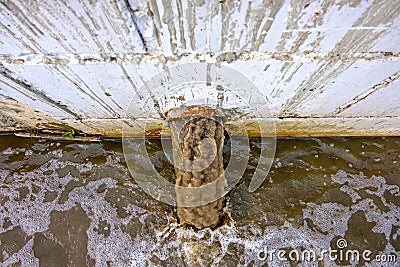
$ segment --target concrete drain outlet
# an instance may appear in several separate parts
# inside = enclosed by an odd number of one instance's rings
[[[187,108],[182,108],[170,110],[167,114],[167,118],[171,129],[172,137],[173,158],[176,175],[176,185],[175,189],[177,205],[177,214],[182,225],[191,225],[199,229],[207,227],[217,227],[222,213],[224,189],[228,185],[224,176],[223,156],[224,134],[223,117],[217,115],[217,111],[210,108],[199,106],[192,106]]]
[[[273,162],[276,138],[274,118],[269,109],[267,99],[249,79],[238,71],[223,65],[204,62],[194,62],[174,66],[164,70],[145,82],[128,105],[122,131],[122,140],[124,155],[129,171],[137,184],[148,194],[155,199],[169,205],[177,206],[177,215],[182,225],[190,225],[198,229],[209,227],[213,228],[229,222],[229,215],[224,208],[224,197],[242,178],[248,166],[251,155],[249,136],[260,136],[260,142],[257,146],[257,159],[251,159],[256,165],[248,186],[249,193],[254,192],[265,180]],[[160,137],[162,153],[147,148],[147,137]],[[165,161],[176,175],[171,174],[170,170],[160,169],[162,164],[159,160]],[[154,153],[158,154],[153,158]]]

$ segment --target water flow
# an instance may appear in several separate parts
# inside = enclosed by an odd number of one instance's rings
[[[0,136],[0,261],[3,266],[100,266],[263,266],[289,266],[301,262],[288,258],[289,252],[316,251],[341,248],[345,250],[371,251],[370,258],[393,255],[397,257],[396,261],[370,263],[370,266],[398,266],[400,246],[400,138],[333,138],[279,139],[277,145],[277,153],[272,169],[263,185],[253,193],[248,193],[248,186],[256,165],[260,147],[258,139],[251,139],[251,157],[243,179],[226,197],[225,218],[223,225],[214,230],[207,228],[199,230],[181,226],[177,221],[175,208],[157,201],[143,192],[129,175],[119,142],[84,143],[73,141],[56,141],[18,138],[11,136]],[[157,170],[165,177],[175,178],[174,168],[161,151],[161,142],[158,138],[146,141],[148,151]],[[319,261],[326,266],[353,264],[365,265],[365,259],[353,260],[329,259],[326,255]],[[282,260],[270,251],[286,250],[286,255]],[[316,266],[317,262],[307,262],[303,260],[301,264],[308,266]]]

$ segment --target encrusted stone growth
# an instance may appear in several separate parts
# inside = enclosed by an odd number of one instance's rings
[[[217,196],[222,196],[221,191],[226,184],[226,180],[223,174],[223,163],[222,152],[224,141],[224,130],[221,119],[214,110],[201,107],[195,106],[183,110],[170,112],[167,116],[170,121],[172,135],[173,153],[176,176],[176,185],[189,188],[194,188],[206,185],[214,182],[211,187],[204,191],[196,191],[182,194],[176,189],[178,207],[177,214],[182,225],[192,225],[197,228],[214,227],[218,225],[223,206],[223,198]],[[214,197],[214,201],[198,206],[192,207],[186,206],[187,199],[191,199],[192,203],[196,202],[200,202]]]

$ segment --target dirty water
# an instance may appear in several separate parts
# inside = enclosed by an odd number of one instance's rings
[[[141,189],[130,175],[125,163],[120,141],[110,140],[97,143],[87,143],[75,141],[59,141],[0,136],[0,261],[3,266],[299,266],[334,266],[338,265],[377,266],[400,266],[400,138],[286,138],[278,139],[276,156],[271,170],[262,186],[253,193],[249,193],[247,188],[257,163],[258,139],[251,139],[252,156],[243,178],[226,197],[224,221],[216,230],[184,228],[179,225],[174,207],[156,201]],[[369,258],[374,259],[378,256],[385,256],[391,260],[384,263],[376,260],[368,263],[363,259],[330,259],[326,257],[316,260],[295,259],[288,262],[290,252],[338,250],[342,246],[344,250],[371,251]],[[174,169],[161,150],[160,139],[147,140],[149,153],[156,168],[165,176],[174,177]],[[287,252],[285,258],[279,259],[271,250],[283,250]]]

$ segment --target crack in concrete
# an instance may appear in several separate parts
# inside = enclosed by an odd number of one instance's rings
[[[38,99],[67,113],[78,119],[82,118],[77,114],[58,101],[54,100],[48,96],[39,89],[34,87],[33,85],[26,81],[17,78],[16,75],[6,68],[0,63],[0,75],[12,82],[19,85],[24,90],[28,91],[30,93],[28,94],[24,94],[31,98],[34,100]],[[33,98],[32,98],[32,94],[37,97],[37,99]]]
[[[132,21],[135,28],[138,34],[143,46],[144,50],[147,52],[149,51],[148,46],[146,42],[142,32],[137,22],[137,19],[135,13],[134,15],[134,11],[131,6],[129,0],[124,0],[125,4],[131,17],[131,21]]]
[[[348,109],[364,100],[370,96],[382,90],[398,80],[400,80],[400,71],[397,71],[397,72],[385,79],[381,82],[377,84],[376,84],[361,94],[357,96],[345,104],[337,108],[335,111],[328,115],[335,116],[336,116]]]

